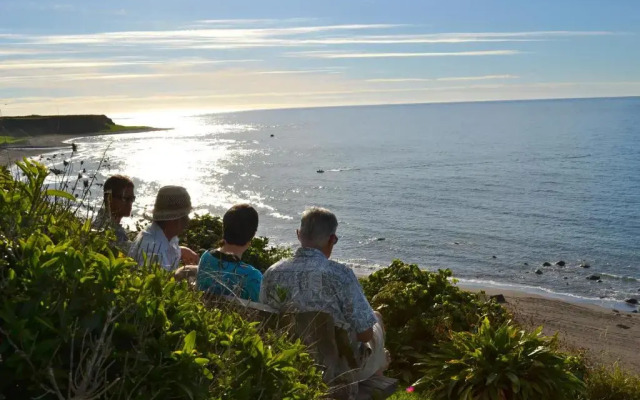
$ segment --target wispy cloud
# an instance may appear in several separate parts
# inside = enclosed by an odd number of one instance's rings
[[[451,81],[473,81],[492,80],[515,79],[520,77],[516,75],[504,74],[502,75],[492,75],[474,76],[452,77],[430,78],[390,78],[368,79],[367,82],[388,83],[417,82],[428,82]]]
[[[335,52],[326,52],[322,51],[314,52],[302,52],[290,53],[289,56],[311,58],[336,59],[382,58],[396,58],[419,57],[455,57],[478,56],[501,56],[522,54],[522,52],[517,50],[488,50],[484,51],[443,52],[381,52],[377,53],[373,52],[349,53]]]
[[[321,73],[338,74],[342,72],[333,69],[314,69],[310,70],[282,70],[260,71],[255,73],[262,75],[279,75],[300,74],[312,74]]]
[[[118,60],[102,59],[14,59],[12,60],[6,60],[0,63],[0,70],[15,70],[38,69],[48,70],[57,69],[107,68],[112,67],[150,66],[159,65],[170,65],[176,67],[189,67],[203,65],[256,62],[261,60],[251,59],[238,59],[218,60],[196,59],[177,59],[169,60],[129,59]]]
[[[99,45],[120,46],[143,45],[161,45],[192,48],[226,49],[231,48],[345,45],[408,44],[447,44],[485,42],[518,42],[552,40],[558,38],[613,35],[617,33],[608,31],[551,31],[505,32],[446,33],[414,34],[361,35],[361,31],[380,30],[388,30],[404,26],[395,24],[354,24],[294,26],[290,27],[246,28],[241,25],[251,25],[251,20],[212,20],[228,25],[201,28],[196,26],[189,29],[154,31],[129,31],[66,35],[0,34],[0,38],[21,42],[25,45]],[[322,33],[332,33],[332,37],[304,37]]]

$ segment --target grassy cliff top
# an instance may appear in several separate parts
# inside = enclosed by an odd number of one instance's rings
[[[14,137],[18,138],[22,137],[48,135],[53,134],[82,134],[111,133],[129,131],[134,131],[155,130],[154,128],[143,126],[125,126],[116,124],[109,118],[105,115],[61,115],[51,116],[29,115],[30,116],[0,117],[0,135]]]

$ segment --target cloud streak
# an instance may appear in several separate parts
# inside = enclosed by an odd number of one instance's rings
[[[484,51],[443,52],[381,52],[377,53],[373,52],[349,53],[333,52],[306,52],[290,53],[290,56],[297,57],[313,58],[332,59],[353,59],[376,58],[403,58],[426,57],[457,57],[480,56],[502,56],[522,54],[523,52],[516,50],[486,50]]]
[[[453,77],[429,78],[390,78],[368,79],[367,82],[386,83],[420,82],[429,82],[452,81],[470,81],[493,80],[511,79],[515,79],[519,78],[519,76],[507,74],[501,75],[491,75],[475,76]]]

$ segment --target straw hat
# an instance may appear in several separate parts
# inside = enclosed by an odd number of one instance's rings
[[[191,212],[192,208],[189,194],[185,188],[180,186],[164,186],[159,189],[155,202],[152,214],[152,221],[166,221],[178,219],[188,215]]]

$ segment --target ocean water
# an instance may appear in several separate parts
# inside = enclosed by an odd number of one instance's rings
[[[138,199],[133,210],[136,217],[151,209],[157,188],[167,183],[187,186],[197,211],[221,214],[231,205],[240,201],[254,204],[260,215],[259,235],[267,236],[276,244],[295,246],[300,213],[307,207],[315,205],[329,208],[339,216],[338,241],[333,257],[366,272],[388,264],[396,258],[430,269],[449,268],[467,284],[493,285],[571,296],[596,302],[615,302],[640,294],[640,98],[403,105],[278,110],[185,116],[167,114],[127,116],[116,120],[121,123],[172,127],[166,131],[77,138],[79,150],[73,162],[83,160],[90,171],[104,157],[97,181],[112,173],[124,173],[134,178]],[[566,267],[542,267],[542,262],[566,261]],[[602,283],[585,279],[590,274],[600,275]],[[592,267],[587,269],[578,266],[584,262]]]

